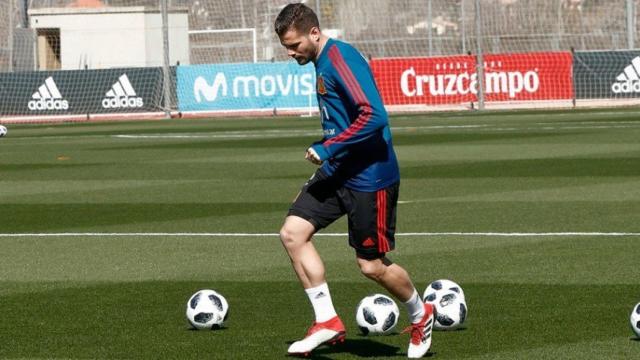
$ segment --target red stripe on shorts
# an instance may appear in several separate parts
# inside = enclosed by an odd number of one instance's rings
[[[385,189],[380,189],[382,190],[377,191],[377,221],[378,243],[378,253],[385,253],[390,251],[388,241],[386,236],[387,230],[387,218],[386,209],[387,195]]]

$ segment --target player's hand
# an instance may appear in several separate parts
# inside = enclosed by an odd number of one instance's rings
[[[322,161],[316,151],[311,147],[309,148],[308,148],[305,155],[305,159],[316,165],[321,165],[323,161]]]

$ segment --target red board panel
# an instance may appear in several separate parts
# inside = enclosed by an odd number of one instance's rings
[[[421,104],[431,105],[460,103],[476,101],[478,85],[475,56],[445,56],[444,57],[377,59],[371,60],[371,66],[384,102],[388,105]],[[539,53],[486,55],[484,59],[485,69],[484,84],[486,101],[510,101],[572,99],[573,95],[572,74],[572,57],[570,52],[543,52]]]

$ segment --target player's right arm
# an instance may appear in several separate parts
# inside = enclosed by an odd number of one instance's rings
[[[350,126],[341,133],[320,143],[310,146],[317,154],[320,161],[326,160],[335,157],[348,150],[350,146],[366,141],[375,136],[379,136],[381,129],[388,125],[388,119],[383,103],[376,86],[375,81],[368,65],[360,55],[345,57],[337,45],[329,49],[329,56],[336,71],[334,80],[336,88],[340,89],[342,93],[347,95],[357,110],[357,117],[351,121]]]

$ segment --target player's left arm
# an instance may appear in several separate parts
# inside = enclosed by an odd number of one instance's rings
[[[388,117],[371,71],[366,61],[358,55],[351,58],[342,56],[338,47],[333,47],[330,51],[329,55],[336,70],[335,86],[342,89],[344,94],[347,94],[357,109],[357,117],[345,131],[319,144],[315,144],[311,147],[316,153],[321,162],[347,151],[350,146],[366,141],[375,136],[379,136],[381,129],[388,125]]]

